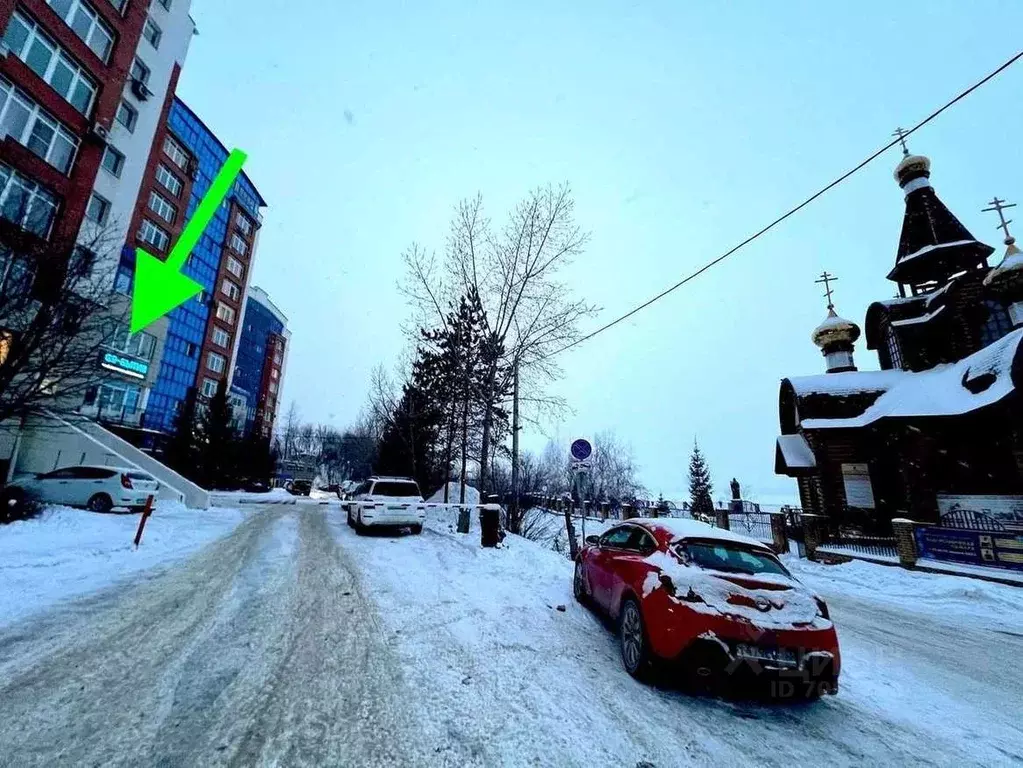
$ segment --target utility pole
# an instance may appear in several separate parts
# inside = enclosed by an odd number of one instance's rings
[[[514,527],[513,532],[519,532],[519,514],[520,510],[519,501],[519,433],[520,429],[519,418],[519,361],[517,355],[513,362],[513,401],[512,424],[512,476],[511,480],[512,490],[511,507],[512,511],[511,520]]]

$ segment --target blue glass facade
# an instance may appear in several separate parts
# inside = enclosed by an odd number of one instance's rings
[[[263,378],[267,353],[267,344],[271,334],[283,335],[285,326],[274,312],[251,295],[247,298],[233,381],[233,391],[245,396],[247,416],[246,430],[251,428],[263,388]]]
[[[203,286],[203,293],[172,311],[169,316],[169,326],[158,378],[150,394],[145,416],[145,427],[164,431],[173,430],[178,408],[191,387],[195,386],[201,351],[213,302],[216,280],[227,235],[230,202],[232,198],[255,220],[264,201],[243,173],[236,181],[231,192],[220,207],[191,255],[183,271]],[[190,219],[228,155],[228,150],[189,108],[176,98],[168,116],[168,129],[195,160],[196,170],[185,216]]]

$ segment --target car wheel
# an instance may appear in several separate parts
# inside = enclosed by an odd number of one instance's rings
[[[417,524],[410,526],[411,533],[414,535],[418,535],[422,533],[423,527],[421,524]]]
[[[102,513],[107,513],[112,509],[113,505],[111,497],[104,493],[96,494],[90,498],[87,504],[87,507],[90,511]]]
[[[622,605],[619,620],[619,632],[622,660],[627,672],[636,679],[644,680],[648,679],[651,665],[651,657],[647,635],[639,605],[634,598],[627,598]]]
[[[573,582],[573,591],[575,599],[580,603],[586,604],[589,597],[586,591],[584,570],[581,560],[576,560]]]
[[[362,520],[361,509],[355,521],[355,530],[357,534],[361,536],[366,534],[366,527],[363,523]]]
[[[352,511],[350,505],[347,508],[347,525],[350,527],[354,527],[354,523],[352,515]]]

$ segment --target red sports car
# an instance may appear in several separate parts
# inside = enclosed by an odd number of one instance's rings
[[[779,695],[837,694],[840,660],[837,636],[824,601],[794,578],[767,546],[755,540],[696,521],[672,518],[634,519],[615,526],[598,537],[589,535],[575,565],[574,592],[578,600],[594,605],[618,623],[623,663],[633,677],[644,678],[657,661],[676,661],[697,678],[768,678]]]

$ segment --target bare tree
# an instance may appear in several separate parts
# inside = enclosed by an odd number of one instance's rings
[[[298,435],[302,427],[301,417],[297,403],[293,400],[290,405],[284,420],[280,424],[279,438],[281,459],[286,460],[292,458],[297,452]]]
[[[18,217],[6,209],[0,223],[0,422],[44,408],[55,411],[77,410],[87,389],[97,386],[106,376],[99,367],[100,355],[114,340],[127,335],[127,305],[112,293],[115,264],[109,232],[97,231],[80,243],[70,238],[45,240],[33,231],[43,231],[35,206]],[[25,200],[24,207],[39,205]]]
[[[485,374],[479,459],[481,491],[486,488],[491,458],[495,411],[510,397],[513,362],[518,361],[524,418],[534,421],[560,412],[565,406],[562,400],[544,393],[546,386],[560,374],[555,353],[580,337],[579,322],[597,310],[582,300],[573,299],[561,271],[582,252],[589,236],[574,221],[574,203],[568,185],[536,188],[513,209],[504,226],[494,229],[484,214],[481,195],[463,202],[456,208],[444,254],[440,259],[415,244],[403,254],[408,269],[404,289],[417,311],[417,327],[444,325],[446,309],[460,296],[476,290],[486,312],[487,330],[496,349],[500,349]]]

